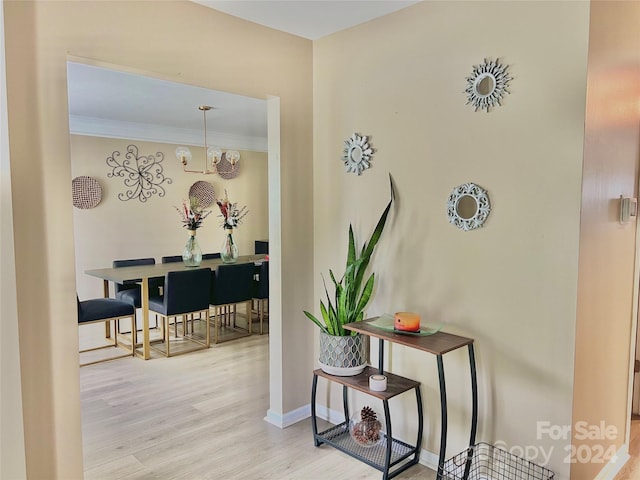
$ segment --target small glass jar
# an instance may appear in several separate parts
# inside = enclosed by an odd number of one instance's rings
[[[363,447],[372,447],[379,444],[382,440],[384,435],[382,429],[382,425],[380,421],[376,419],[370,420],[362,420],[360,413],[352,416],[349,422],[349,433],[356,444]]]

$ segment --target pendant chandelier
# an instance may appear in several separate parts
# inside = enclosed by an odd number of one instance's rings
[[[207,141],[207,112],[215,107],[206,105],[202,105],[197,108],[203,112],[204,140],[204,164],[202,169],[187,168],[192,159],[192,154],[189,148],[184,146],[179,146],[176,150],[176,156],[183,166],[183,171],[189,173],[212,174],[218,173],[224,178],[234,178],[239,172],[239,164],[240,156],[239,152],[232,150],[222,151],[222,149],[214,147],[209,147]]]

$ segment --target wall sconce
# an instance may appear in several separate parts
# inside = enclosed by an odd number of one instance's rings
[[[620,198],[620,218],[619,220],[621,224],[627,223],[631,222],[631,217],[637,217],[637,199],[633,198],[625,197],[621,195]]]
[[[210,174],[219,173],[218,167],[222,162],[226,166],[225,170],[228,174],[229,170],[235,177],[237,174],[236,169],[239,168],[240,153],[234,150],[228,150],[224,153],[220,148],[208,147],[207,140],[207,134],[206,115],[208,111],[215,107],[203,105],[197,108],[203,112],[204,138],[204,149],[206,153],[204,161],[204,167],[200,170],[196,170],[187,168],[192,159],[192,155],[190,149],[184,146],[179,146],[176,150],[176,156],[183,166],[183,171],[190,173]]]

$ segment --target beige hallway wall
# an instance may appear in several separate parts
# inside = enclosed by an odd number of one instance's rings
[[[281,271],[281,291],[273,292],[283,314],[276,320],[278,335],[273,334],[271,409],[280,415],[308,403],[309,375],[313,365],[307,353],[312,347],[312,329],[299,314],[311,301],[312,265],[311,175],[312,142],[312,46],[310,41],[257,26],[186,1],[40,2],[5,1],[4,6],[5,21],[9,125],[16,248],[18,310],[27,468],[28,478],[82,478],[82,469],[74,292],[76,286],[70,184],[71,174],[66,87],[66,63],[68,55],[118,65],[169,80],[265,99],[270,95],[280,97],[281,169],[272,176],[280,186],[278,203],[271,205],[271,222],[279,231],[269,233],[282,238],[282,256],[273,258],[275,273]]]
[[[11,194],[11,187],[6,99],[6,83],[3,9],[0,8],[0,316],[1,320],[0,325],[0,478],[24,478],[26,474],[24,443],[23,414],[21,388],[21,378],[19,364],[18,323],[15,281],[16,272],[15,267],[13,229],[13,214]]]
[[[538,422],[569,426],[572,418],[574,345],[589,8],[588,2],[423,2],[391,15],[314,42],[314,192],[316,308],[323,291],[320,273],[344,271],[348,222],[353,222],[359,245],[371,231],[388,198],[388,171],[395,177],[398,201],[371,265],[378,281],[368,315],[405,310],[420,312],[425,320],[445,323],[445,330],[475,338],[479,372],[480,406],[478,439],[512,448],[532,447],[542,464],[542,452],[552,452],[548,466],[563,480],[569,477],[569,465],[564,462],[570,438],[555,442],[537,435]],[[440,425],[436,366],[434,357],[394,345],[387,357],[392,371],[421,381],[426,414],[423,448],[438,452]],[[449,393],[449,456],[466,448],[469,433],[470,391],[466,351],[449,353],[444,357]],[[472,111],[463,90],[474,65],[496,56],[509,67],[512,80],[502,106],[489,113]],[[487,190],[493,208],[484,228],[466,233],[449,224],[445,207],[452,188],[473,181]],[[345,173],[341,158],[343,141],[354,132],[369,136],[375,150],[371,168],[359,176]],[[393,433],[408,441],[415,436],[414,400],[408,396],[391,407],[400,418]],[[340,389],[333,388],[329,408],[340,410]]]

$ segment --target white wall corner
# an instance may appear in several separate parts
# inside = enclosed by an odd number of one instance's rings
[[[310,417],[311,414],[310,403],[295,410],[282,414],[275,412],[270,409],[268,410],[264,420],[280,428],[285,428],[306,419]]]

